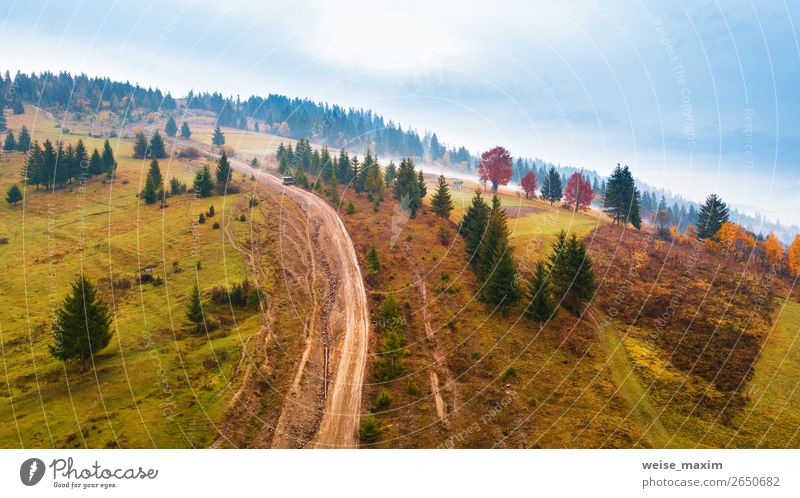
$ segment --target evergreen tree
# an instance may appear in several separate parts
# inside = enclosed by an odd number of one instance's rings
[[[170,116],[165,126],[165,131],[166,135],[170,137],[174,137],[177,135],[178,129],[175,119],[171,116]]]
[[[78,140],[71,157],[66,163],[66,176],[69,182],[74,178],[87,178],[91,173],[90,169],[89,156],[83,140]]]
[[[162,186],[163,180],[161,174],[159,165],[157,160],[153,159],[151,162],[144,188],[141,194],[142,199],[148,204],[153,204],[163,195]]]
[[[18,135],[16,146],[18,151],[24,152],[28,152],[31,146],[31,137],[29,132],[26,126],[22,125],[21,129]]]
[[[214,183],[208,165],[204,165],[196,174],[194,180],[193,188],[195,195],[203,198],[212,196],[214,188]]]
[[[217,189],[220,194],[224,194],[227,188],[229,182],[232,177],[232,170],[226,152],[223,150],[217,164],[216,170],[215,172]]]
[[[433,212],[441,218],[448,219],[451,213],[454,208],[454,204],[452,200],[448,185],[444,175],[440,175],[438,183],[437,189],[431,200],[431,207]]]
[[[57,359],[64,361],[75,358],[79,359],[83,370],[86,365],[87,361],[108,345],[112,336],[111,325],[111,318],[106,305],[99,299],[95,288],[88,278],[80,276],[72,284],[72,292],[64,300],[56,313],[53,329],[55,344],[49,346],[50,354]]]
[[[401,161],[398,174],[394,187],[394,195],[395,199],[399,200],[402,208],[410,211],[410,217],[415,219],[417,210],[421,207],[421,198],[418,178],[415,172],[413,160],[410,158],[405,158]]]
[[[135,136],[133,157],[139,159],[143,159],[147,156],[148,150],[148,143],[144,132],[138,131]]]
[[[13,114],[18,115],[24,114],[24,106],[22,100],[18,98],[19,99],[15,99],[12,105],[12,110]]]
[[[618,163],[606,185],[606,189],[603,204],[603,209],[614,219],[615,223],[622,223],[626,225],[630,222],[637,229],[641,229],[640,206],[640,195],[628,166],[621,167]]]
[[[181,138],[186,139],[190,139],[192,133],[191,132],[189,125],[184,121],[181,126]]]
[[[469,261],[474,267],[477,267],[479,260],[478,250],[486,229],[490,213],[490,209],[483,199],[479,190],[476,190],[470,206],[461,221],[460,232],[465,241],[465,247]]]
[[[551,285],[548,279],[547,269],[542,262],[537,262],[533,276],[527,279],[527,291],[526,296],[529,303],[525,312],[526,316],[539,323],[545,322],[555,317],[557,310],[557,304],[553,298]]]
[[[7,151],[13,151],[17,149],[16,142],[13,132],[10,130],[8,130],[5,140],[4,144],[3,149]]]
[[[589,256],[584,243],[574,234],[567,240],[566,234],[563,230],[559,235],[548,258],[548,267],[556,299],[567,304],[575,311],[580,311],[580,304],[591,298],[596,288],[592,262]]]
[[[102,161],[102,167],[108,178],[111,178],[117,166],[114,156],[113,151],[107,138],[104,143],[102,155],[101,157]]]
[[[337,163],[337,177],[341,183],[347,185],[350,180],[350,162],[349,157],[347,153],[344,149],[341,149],[339,155]]]
[[[167,156],[165,146],[163,139],[157,129],[153,134],[150,141],[149,147],[149,151],[150,157],[158,159],[164,158]]]
[[[386,185],[389,189],[393,187],[393,183],[397,176],[397,167],[393,161],[390,161],[388,165],[385,169],[384,177]]]
[[[197,283],[195,283],[193,290],[188,303],[187,304],[187,312],[186,317],[195,327],[198,332],[200,331],[204,321],[201,298],[201,294]]]
[[[97,149],[94,149],[89,161],[89,172],[92,176],[96,176],[103,173],[103,163],[100,155]]]
[[[332,204],[337,207],[340,202],[340,199],[338,189],[338,180],[335,168],[332,168],[330,177],[328,180],[327,189],[326,193]]]
[[[367,277],[374,277],[381,270],[381,265],[378,254],[377,249],[374,244],[369,247],[366,257],[365,273]]]
[[[551,205],[555,202],[560,201],[562,197],[562,183],[561,178],[555,168],[551,167],[549,171],[544,176],[541,188],[541,195],[542,199],[549,201]]]
[[[504,209],[499,206],[499,198],[495,195],[496,202],[488,221],[485,234],[479,250],[480,258],[479,277],[484,282],[478,297],[484,302],[505,305],[510,304],[518,298],[518,290],[516,282],[517,266],[513,256],[513,250],[510,244],[509,235]]]
[[[424,199],[427,194],[427,189],[424,178],[423,171],[420,169],[418,173],[418,179],[419,187],[420,199]]]
[[[212,138],[212,145],[222,147],[225,143],[225,139],[224,135],[219,126],[217,126],[214,131]]]
[[[23,200],[23,196],[21,190],[15,182],[8,190],[6,197],[7,202],[12,205],[16,205],[19,201]]]
[[[7,121],[3,111],[4,105],[0,105],[0,132],[5,131],[6,131],[7,127]],[[1,85],[0,88],[2,88]]]
[[[715,194],[711,194],[706,198],[697,215],[697,234],[699,239],[713,238],[717,233],[723,224],[729,220],[729,210],[726,204]]]

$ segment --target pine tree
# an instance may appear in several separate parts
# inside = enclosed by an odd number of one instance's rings
[[[144,200],[146,204],[154,204],[162,195],[162,184],[163,180],[161,174],[159,165],[157,160],[153,159],[151,162],[144,188],[141,194],[142,199]]]
[[[19,201],[23,200],[23,196],[21,190],[15,182],[8,190],[6,197],[7,202],[12,205],[16,205]]]
[[[197,282],[195,284],[187,306],[187,312],[186,317],[195,327],[198,332],[200,331],[204,321],[201,298],[201,294]]]
[[[393,161],[390,161],[388,165],[385,169],[384,177],[386,185],[389,189],[393,187],[393,183],[397,176],[397,167]]]
[[[92,176],[96,176],[103,173],[103,163],[100,155],[97,149],[94,149],[92,154],[89,160],[89,172]]]
[[[337,176],[340,182],[346,185],[349,183],[350,179],[349,175],[350,171],[350,162],[349,157],[347,153],[344,149],[341,149],[339,155],[337,163]]]
[[[729,210],[726,204],[715,194],[711,194],[706,198],[697,215],[697,233],[699,239],[713,238],[719,230],[722,224],[729,220]]]
[[[181,126],[181,137],[184,139],[190,139],[192,133],[191,132],[189,125],[184,121]]]
[[[8,130],[5,140],[4,144],[3,149],[7,151],[12,151],[16,150],[17,146],[16,145],[16,141],[13,132],[10,130]]]
[[[6,131],[7,127],[7,121],[2,108],[0,108],[0,132],[5,131]],[[4,105],[0,105],[0,107],[5,107]]]
[[[541,189],[541,195],[542,199],[549,201],[551,205],[556,202],[562,199],[562,185],[561,178],[553,166],[552,166],[544,177]]]
[[[31,146],[31,137],[27,127],[23,125],[18,135],[16,146],[18,151],[24,152],[28,152]]]
[[[374,277],[381,270],[381,265],[377,249],[374,244],[369,247],[367,252],[366,259],[365,272],[367,277]]]
[[[166,135],[170,137],[174,137],[177,135],[178,129],[177,125],[174,118],[170,116],[165,126],[165,131]]]
[[[225,139],[224,135],[219,126],[217,126],[214,131],[212,138],[212,145],[222,147],[225,143]]]
[[[565,232],[561,230],[548,258],[548,267],[556,300],[561,301],[570,306],[575,312],[580,311],[580,304],[591,298],[596,288],[592,262],[584,244],[574,233],[568,240]]]
[[[82,139],[78,141],[73,151],[73,155],[66,163],[66,176],[69,182],[74,178],[83,178],[91,174],[88,152]]]
[[[628,166],[621,167],[618,163],[607,183],[603,203],[603,209],[614,219],[615,223],[622,223],[625,225],[630,222],[636,229],[641,229],[640,206],[640,195]]]
[[[340,202],[340,199],[338,189],[338,180],[335,168],[332,168],[330,177],[328,180],[327,189],[326,193],[332,204],[337,207]]]
[[[454,208],[454,204],[452,200],[448,185],[444,175],[440,175],[438,183],[437,189],[431,200],[431,208],[434,213],[440,217],[445,219],[449,218],[451,213]]]
[[[143,159],[147,156],[148,150],[148,143],[144,132],[138,131],[135,136],[133,157],[139,159]]]
[[[476,190],[470,206],[461,221],[460,232],[465,241],[465,247],[470,264],[477,268],[479,260],[478,250],[486,229],[490,213],[490,209],[483,199],[479,190]]]
[[[493,201],[494,207],[487,223],[486,232],[479,250],[480,257],[479,278],[484,282],[478,297],[484,302],[505,305],[510,304],[518,298],[518,290],[516,282],[517,272],[517,265],[513,258],[513,250],[510,244],[508,228],[504,210],[499,204],[499,198],[495,195],[496,202]]]
[[[232,170],[226,153],[223,149],[215,172],[217,189],[220,194],[224,194],[227,188],[229,182],[232,177]]]
[[[86,365],[87,361],[108,345],[112,336],[111,325],[111,318],[106,305],[99,299],[95,288],[88,278],[80,276],[72,284],[72,293],[66,297],[57,311],[53,328],[53,333],[55,344],[49,346],[50,353],[55,358],[65,362],[70,359],[76,358],[80,360],[82,370]]]
[[[547,269],[542,262],[537,262],[533,276],[527,279],[527,288],[526,296],[529,303],[525,311],[526,316],[539,323],[545,322],[555,317],[557,310],[557,304],[553,298],[551,285],[548,279]]]
[[[427,189],[424,178],[423,171],[420,169],[418,173],[418,179],[419,187],[420,199],[424,199],[426,197],[427,193]]]
[[[153,134],[150,141],[149,147],[149,151],[150,157],[158,159],[164,158],[167,156],[165,146],[163,139],[157,129]]]
[[[208,165],[203,165],[202,169],[197,172],[194,179],[193,189],[196,195],[203,198],[211,196],[214,189],[214,183]]]
[[[103,170],[106,174],[108,178],[112,178],[117,166],[114,156],[113,151],[107,138],[104,143],[102,155],[101,157]]]
[[[410,158],[404,158],[401,162],[398,172],[398,176],[395,182],[394,189],[394,195],[395,199],[399,200],[402,208],[408,210],[411,218],[415,218],[417,210],[421,207],[421,198],[418,178],[415,172],[413,160]]]

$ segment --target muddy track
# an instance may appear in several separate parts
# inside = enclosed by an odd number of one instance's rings
[[[366,293],[356,253],[349,235],[342,221],[332,206],[316,195],[297,187],[284,187],[278,178],[259,170],[255,170],[242,160],[233,158],[230,162],[235,169],[248,175],[255,175],[261,184],[292,199],[305,211],[309,224],[318,228],[318,233],[310,241],[333,294],[325,299],[325,327],[320,326],[322,344],[323,408],[318,428],[310,439],[306,433],[301,439],[308,439],[308,446],[323,447],[358,447],[358,430],[361,414],[362,388],[367,365],[369,330],[369,314]],[[312,360],[308,360],[295,375],[295,380],[310,377],[305,370]],[[313,357],[313,344],[308,356]]]

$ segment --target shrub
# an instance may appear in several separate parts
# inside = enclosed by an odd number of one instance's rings
[[[215,214],[215,210],[213,205],[211,205],[206,213],[207,217],[213,217]]]
[[[372,416],[367,416],[362,419],[359,430],[359,436],[362,443],[371,444],[377,442],[380,435],[380,430],[377,419]]]
[[[181,149],[178,153],[178,157],[184,159],[188,159],[190,160],[197,159],[201,156],[199,150],[194,147],[188,147]]]
[[[451,232],[445,227],[440,227],[437,233],[438,240],[442,245],[447,246],[451,241]]]
[[[353,205],[352,201],[348,201],[348,203],[345,210],[346,214],[351,215],[355,213],[356,211],[354,204]]]
[[[245,222],[246,220],[246,216],[243,212],[239,217],[239,221],[241,222]]]
[[[373,411],[382,410],[388,407],[391,403],[391,397],[389,393],[385,389],[381,389],[378,394],[373,404]]]
[[[204,224],[205,222],[205,215],[202,213],[200,213],[198,219],[198,223],[200,224]]]
[[[218,222],[214,222],[212,225],[212,229],[219,229],[220,227],[220,223]]]

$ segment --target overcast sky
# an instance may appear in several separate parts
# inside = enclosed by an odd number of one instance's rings
[[[6,1],[0,7],[0,67],[13,71],[69,70],[158,86],[180,97],[191,88],[243,95],[277,93],[372,109],[405,126],[436,131],[444,143],[466,146],[474,152],[502,143],[516,156],[533,156],[608,173],[617,162],[628,163],[639,178],[697,200],[714,191],[736,205],[756,207],[773,219],[800,223],[800,46],[794,22],[800,22],[799,2],[689,1],[448,2],[422,1],[380,2],[176,1]]]

